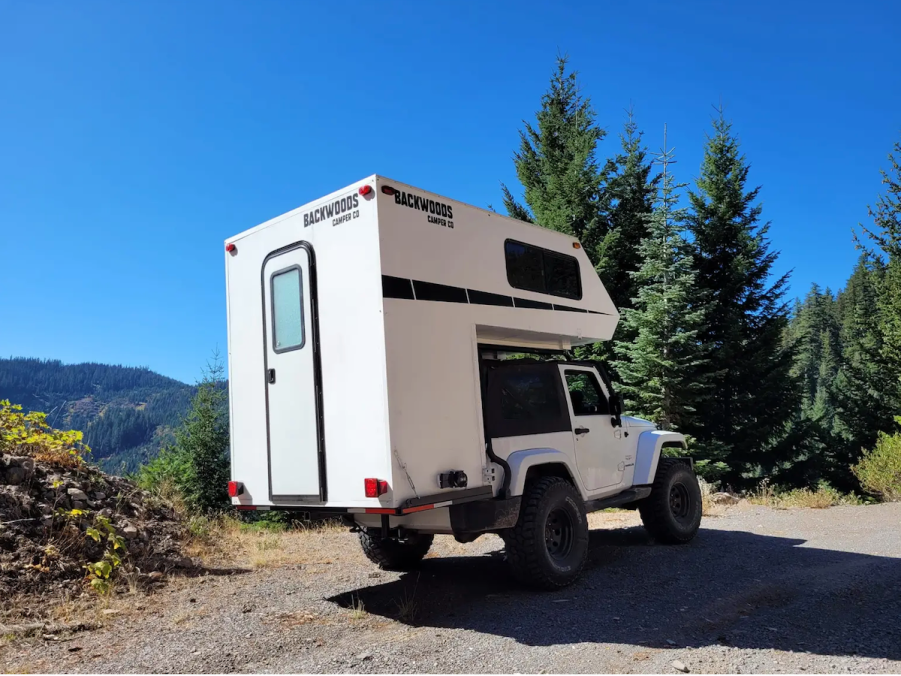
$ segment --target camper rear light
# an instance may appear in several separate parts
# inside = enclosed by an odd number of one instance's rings
[[[244,487],[242,482],[234,481],[228,481],[228,492],[229,496],[233,498],[242,495],[244,492]]]
[[[381,187],[381,189],[382,193],[391,196],[389,195],[394,195],[396,191],[393,187],[385,185]]]
[[[387,481],[374,478],[364,478],[365,496],[368,498],[375,498],[388,492],[388,485]]]
[[[369,195],[372,191],[372,187],[369,185],[364,185],[360,187],[358,191],[361,196],[365,196]]]
[[[237,246],[233,243],[228,243],[225,247],[226,252],[227,252],[233,255],[236,255],[237,251]]]

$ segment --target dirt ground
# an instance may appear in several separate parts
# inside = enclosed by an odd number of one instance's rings
[[[675,661],[693,673],[901,672],[901,504],[823,509],[775,510],[743,503],[705,520],[694,543],[672,548],[651,543],[632,512],[592,514],[591,554],[584,577],[572,587],[552,594],[524,591],[509,579],[499,538],[489,535],[467,546],[441,536],[419,571],[401,574],[379,571],[364,558],[354,535],[340,530],[259,536],[237,566],[209,566],[200,577],[173,578],[154,594],[124,594],[91,611],[102,627],[89,631],[0,638],[0,672],[489,672],[552,673],[559,672],[676,673]]]

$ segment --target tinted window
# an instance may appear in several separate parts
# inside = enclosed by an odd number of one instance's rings
[[[535,292],[575,299],[581,299],[582,295],[578,261],[573,257],[507,239],[505,243],[505,255],[508,281],[512,287]]]
[[[593,374],[585,371],[566,371],[565,376],[567,387],[575,416],[594,415],[605,415],[610,413],[607,400],[603,394]]]
[[[506,420],[542,420],[559,418],[561,414],[561,408],[556,386],[551,374],[539,372],[521,372],[504,374],[501,386],[501,417]]]
[[[541,293],[546,293],[543,258],[541,250],[517,242],[507,241],[505,245],[505,251],[508,281],[515,288],[533,291]]]
[[[548,294],[569,298],[580,299],[582,294],[581,289],[578,263],[575,258],[556,254],[549,252],[544,252],[545,276]]]
[[[302,301],[302,284],[300,268],[295,267],[273,274],[271,281],[272,312],[273,334],[273,348],[275,352],[282,352],[303,347],[304,339]]]

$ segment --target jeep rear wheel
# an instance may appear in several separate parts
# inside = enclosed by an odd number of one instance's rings
[[[683,544],[693,539],[699,528],[702,514],[702,501],[700,488],[695,473],[684,463],[676,459],[660,458],[651,494],[640,503],[639,510],[645,529],[659,542],[670,544]]]
[[[521,582],[544,589],[557,589],[569,585],[578,578],[587,559],[588,547],[588,527],[584,504],[579,494],[571,484],[559,477],[543,477],[528,486],[523,497],[519,518],[516,526],[501,533],[506,545],[507,557],[516,578]]]
[[[404,540],[393,538],[383,539],[379,531],[375,529],[361,531],[359,535],[362,548],[368,559],[384,570],[405,570],[416,566],[424,557],[430,548],[433,541],[433,536],[414,532],[408,532]]]

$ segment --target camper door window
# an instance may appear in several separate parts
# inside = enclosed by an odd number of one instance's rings
[[[578,300],[582,297],[579,263],[575,257],[570,256],[512,240],[505,240],[505,255],[508,281],[513,288]]]
[[[303,310],[302,281],[300,266],[294,266],[273,273],[271,280],[273,351],[278,353],[302,348],[304,343]]]

